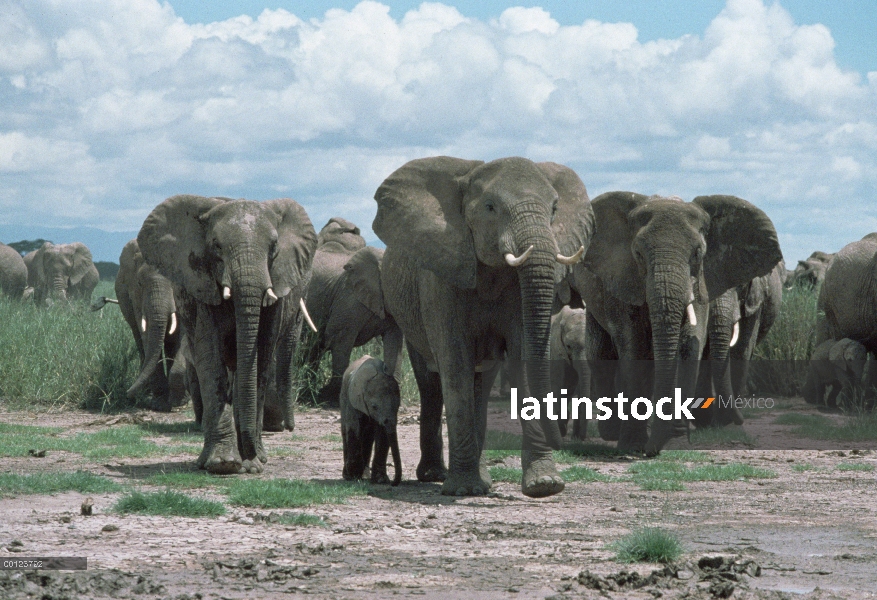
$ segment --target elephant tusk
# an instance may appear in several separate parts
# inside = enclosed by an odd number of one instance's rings
[[[689,322],[692,327],[697,326],[697,318],[694,309],[693,304],[688,304],[686,310]]]
[[[174,313],[171,313],[171,320],[170,327],[168,332],[168,336],[174,333],[177,327],[177,319],[175,311]]]
[[[278,298],[272,288],[268,288],[264,297],[262,305],[264,307],[271,306],[277,302]]]
[[[579,250],[573,255],[569,257],[564,256],[558,253],[556,256],[556,259],[559,263],[570,266],[574,265],[581,261],[584,255],[585,250],[583,245]]]
[[[231,298],[232,294],[231,288],[228,286],[224,286],[223,289],[222,293],[223,299],[227,300]]]
[[[512,253],[508,253],[504,255],[505,259],[509,266],[513,267],[517,267],[523,264],[528,258],[530,254],[534,247],[532,244],[520,257],[515,257]]]
[[[318,330],[314,324],[307,310],[305,303],[304,298],[300,298],[300,306],[304,317],[306,321],[315,334]]]
[[[141,320],[141,330],[142,332],[146,332],[147,326],[147,321],[145,317],[144,316]]]
[[[732,337],[729,344],[729,347],[733,347],[737,343],[739,336],[739,321],[736,321],[733,327]]]

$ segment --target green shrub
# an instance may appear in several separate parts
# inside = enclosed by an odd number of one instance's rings
[[[623,563],[642,562],[648,562],[671,563],[677,560],[682,553],[682,545],[676,535],[660,528],[646,527],[635,531],[616,542],[613,547],[616,552],[616,560]]]
[[[128,494],[119,499],[112,509],[116,512],[126,514],[132,513],[159,516],[210,517],[220,516],[226,513],[226,509],[224,505],[218,502],[202,498],[194,498],[172,490],[167,489],[160,492],[146,493],[135,491]]]

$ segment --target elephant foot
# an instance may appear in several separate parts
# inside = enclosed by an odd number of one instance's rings
[[[523,473],[521,487],[523,495],[534,498],[544,498],[562,492],[565,487],[565,482],[557,470],[551,455],[538,455],[525,450],[521,453]]]
[[[421,462],[418,466],[416,472],[418,481],[423,482],[444,482],[448,475],[448,471],[444,464],[437,464]]]
[[[598,421],[598,432],[601,438],[606,441],[619,441],[621,430],[621,422],[617,419],[613,419],[607,420]]]
[[[284,430],[284,421],[280,411],[266,404],[264,409],[263,418],[262,430],[270,432],[280,432]]]
[[[262,464],[267,463],[268,459],[267,455],[262,442],[260,438],[256,445],[256,457]]]
[[[238,472],[242,473],[257,474],[262,473],[263,469],[262,462],[259,460],[243,460]]]
[[[646,456],[651,457],[657,456],[666,444],[674,437],[684,437],[687,432],[687,422],[681,421],[673,421],[669,422],[661,420],[657,420],[653,423],[651,432],[643,450]]]
[[[729,409],[720,411],[715,415],[714,422],[717,427],[723,427],[731,424],[742,425],[745,419],[744,418],[741,411],[736,407],[732,407]]]
[[[479,496],[487,494],[491,486],[489,482],[481,478],[480,471],[470,472],[457,472],[449,471],[441,489],[441,495],[462,496]]]
[[[386,468],[382,469],[373,470],[370,478],[370,482],[374,484],[387,484],[392,483],[386,472]]]
[[[205,469],[210,473],[223,475],[240,473],[243,464],[235,442],[233,440],[230,442],[226,442],[210,444],[206,444],[197,462],[198,467]]]

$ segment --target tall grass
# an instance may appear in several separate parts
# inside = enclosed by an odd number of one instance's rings
[[[797,286],[791,289],[784,289],[780,314],[768,333],[754,351],[752,359],[758,359],[752,363],[750,369],[750,383],[761,393],[769,393],[784,396],[795,396],[799,395],[805,381],[810,359],[815,343],[818,318],[817,311],[817,291]]]
[[[100,312],[92,312],[86,304],[74,303],[38,309],[34,304],[16,302],[4,297],[0,297],[0,383],[0,399],[8,405],[19,408],[35,404],[64,406],[77,405],[95,409],[110,409],[127,403],[125,393],[139,370],[139,360],[133,337],[117,306],[108,306]],[[111,282],[100,282],[94,296],[114,296]]]

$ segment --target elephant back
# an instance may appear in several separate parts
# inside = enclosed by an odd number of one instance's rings
[[[22,295],[27,284],[28,274],[27,268],[20,254],[13,248],[4,244],[0,243],[0,287],[5,294],[14,298],[20,298]]]

